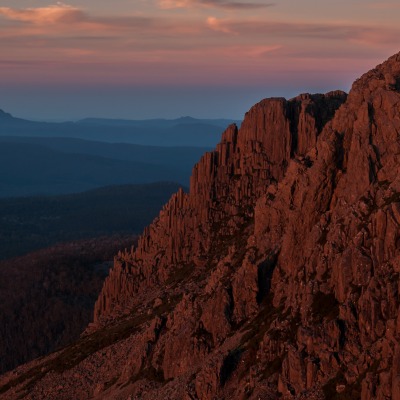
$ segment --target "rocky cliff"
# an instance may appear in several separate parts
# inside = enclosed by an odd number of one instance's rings
[[[321,95],[302,95],[292,100],[272,99],[262,101],[248,112],[240,129],[230,125],[214,152],[206,154],[194,168],[189,193],[178,192],[161,211],[159,216],[145,231],[136,247],[119,253],[95,307],[95,320],[76,344],[46,358],[21,367],[0,379],[0,392],[6,398],[87,399],[172,399],[201,400],[224,399],[400,399],[400,337],[399,300],[400,245],[400,53],[355,81],[348,96],[339,91]]]
[[[146,291],[151,287],[163,285],[177,270],[186,266],[191,272],[207,268],[221,257],[227,241],[236,238],[244,239],[240,231],[254,221],[254,207],[258,198],[265,194],[270,185],[275,186],[284,177],[289,161],[294,157],[301,158],[308,162],[307,151],[313,147],[322,128],[346,99],[346,94],[338,91],[322,95],[302,95],[289,101],[282,98],[265,100],[257,104],[246,115],[239,133],[235,124],[228,127],[214,152],[207,153],[193,169],[189,194],[179,191],[164,208],[157,219],[144,232],[136,248],[120,253],[115,262],[115,266],[106,282],[95,309],[96,322],[106,322],[108,314],[115,318],[116,309],[129,311],[135,301],[134,293]]]

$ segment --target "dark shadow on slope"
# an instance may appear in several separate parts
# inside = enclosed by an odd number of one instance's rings
[[[258,291],[256,299],[258,304],[260,304],[270,291],[271,285],[272,276],[278,260],[279,252],[275,251],[276,252],[271,252],[267,259],[258,265]]]

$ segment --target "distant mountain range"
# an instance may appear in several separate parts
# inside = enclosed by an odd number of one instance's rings
[[[65,194],[83,191],[107,185],[148,183],[162,181],[177,182],[183,185],[188,185],[192,167],[209,148],[193,147],[158,147],[127,144],[116,144],[83,140],[74,138],[42,137],[0,137],[0,197]]]
[[[169,120],[165,119],[135,120],[89,118],[74,122],[43,122],[31,121],[14,117],[10,114],[0,110],[0,136],[50,137],[62,137],[77,138],[114,143],[126,143],[157,146],[182,146],[213,147],[219,142],[222,131],[231,123],[241,124],[239,120],[215,119],[197,119],[190,117],[185,117]]]

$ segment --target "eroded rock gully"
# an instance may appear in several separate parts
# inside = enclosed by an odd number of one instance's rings
[[[161,211],[159,216],[144,232],[137,247],[119,253],[95,307],[95,320],[78,343],[48,357],[23,366],[2,378],[0,388],[3,398],[60,399],[176,399],[197,400],[230,399],[400,399],[399,240],[400,236],[400,59],[400,53],[355,81],[348,96],[341,92],[332,92],[325,95],[302,95],[292,100],[270,99],[261,101],[247,113],[240,129],[228,127],[215,151],[204,156],[194,168],[189,193],[178,192]]]

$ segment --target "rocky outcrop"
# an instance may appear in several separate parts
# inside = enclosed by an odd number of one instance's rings
[[[399,364],[400,356],[399,286],[400,260],[400,53],[355,81],[348,97],[339,91],[323,95],[303,95],[291,100],[271,99],[260,102],[248,112],[240,129],[232,126],[227,129],[215,151],[205,155],[194,169],[189,193],[178,192],[144,233],[136,248],[119,253],[96,306],[95,322],[77,344],[46,359],[23,367],[2,379],[0,392],[35,399],[45,392],[46,398],[147,399],[185,399],[190,400],[235,399],[397,399],[400,394]]]
[[[207,153],[193,169],[189,194],[179,191],[162,210],[159,216],[144,232],[136,248],[120,253],[116,259],[114,268],[106,282],[95,308],[95,321],[105,323],[108,315],[115,316],[115,306],[120,310],[126,308],[129,312],[135,293],[166,282],[177,267],[183,265],[204,266],[215,260],[213,255],[218,256],[218,245],[227,237],[232,237],[254,218],[254,206],[257,199],[264,194],[267,187],[280,181],[284,175],[291,158],[305,156],[307,150],[314,145],[322,128],[327,121],[332,118],[335,111],[346,99],[346,93],[337,91],[322,95],[303,95],[288,101],[284,99],[266,99],[254,106],[246,115],[239,131],[235,125],[228,127],[214,152]]]

